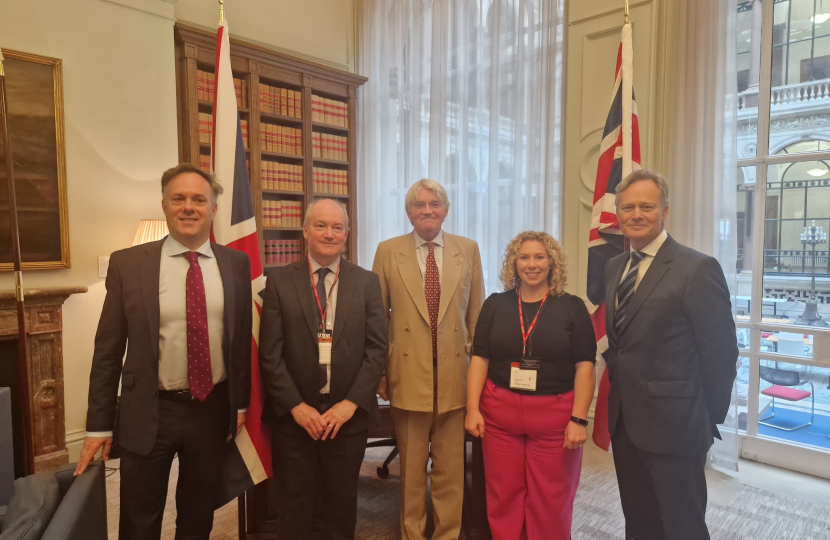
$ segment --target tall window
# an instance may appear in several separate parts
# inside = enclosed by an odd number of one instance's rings
[[[443,183],[452,204],[443,229],[478,241],[488,293],[501,289],[498,279],[501,256],[509,240],[523,229],[545,230],[557,235],[559,214],[563,27],[564,0],[459,0],[450,2],[425,0],[366,0],[363,8],[360,52],[361,71],[370,79],[361,89],[358,173],[362,186],[359,203],[359,263],[370,267],[378,242],[413,230],[404,212],[404,197],[409,186],[425,176]]]
[[[743,348],[738,381],[742,417],[739,423],[746,433],[794,444],[805,444],[830,451],[826,430],[816,432],[814,415],[830,419],[830,362],[814,350],[815,339],[830,334],[830,252],[826,235],[830,232],[830,0],[737,0],[738,162],[738,215],[737,302],[739,347]],[[773,386],[787,380],[803,399],[772,401]]]

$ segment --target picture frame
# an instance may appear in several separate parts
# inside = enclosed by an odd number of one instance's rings
[[[22,270],[45,270],[70,268],[70,259],[67,196],[62,69],[62,60],[3,48],[9,131],[12,151],[22,264]],[[0,143],[0,271],[13,271],[10,217],[3,147]]]

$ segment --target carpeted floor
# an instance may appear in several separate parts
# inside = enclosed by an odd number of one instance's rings
[[[727,506],[710,502],[707,514],[712,540],[830,540],[830,507],[798,499],[781,496],[764,490],[742,485]],[[382,480],[377,477],[376,470],[388,453],[386,448],[368,449],[360,478],[357,540],[382,540],[399,538],[398,512],[399,504],[399,467],[397,458],[391,465],[389,478]],[[587,465],[583,470],[574,513],[573,540],[618,540],[624,538],[623,531],[624,526],[615,477],[612,471],[603,468]],[[237,538],[237,504],[233,502],[217,511],[212,539],[229,540]],[[117,540],[118,495],[119,479],[117,472],[107,479],[110,540]],[[178,464],[174,464],[167,507],[165,514],[162,540],[173,540],[175,512],[174,505],[175,479]]]

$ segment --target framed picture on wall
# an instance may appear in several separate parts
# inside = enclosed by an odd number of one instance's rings
[[[70,268],[68,221],[62,77],[62,61],[58,59],[3,49],[8,109],[8,121],[12,153],[22,261],[24,270]],[[0,130],[0,272],[13,270],[10,214],[2,137]]]

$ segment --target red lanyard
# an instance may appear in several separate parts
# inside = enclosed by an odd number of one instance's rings
[[[328,308],[330,304],[331,296],[339,277],[340,263],[343,260],[339,258],[337,271],[335,275],[335,279],[327,295],[327,301],[325,310],[322,308],[314,281],[313,276],[313,271],[311,266],[310,257],[308,260],[312,289],[314,293],[321,319],[321,325],[324,330],[326,327],[326,316]]]
[[[521,295],[520,289],[517,289],[518,299],[518,303],[520,322],[523,341],[523,357],[526,353],[527,342],[534,329],[539,316],[549,295],[549,290],[546,294],[534,318],[529,327],[527,332],[525,332]]]

